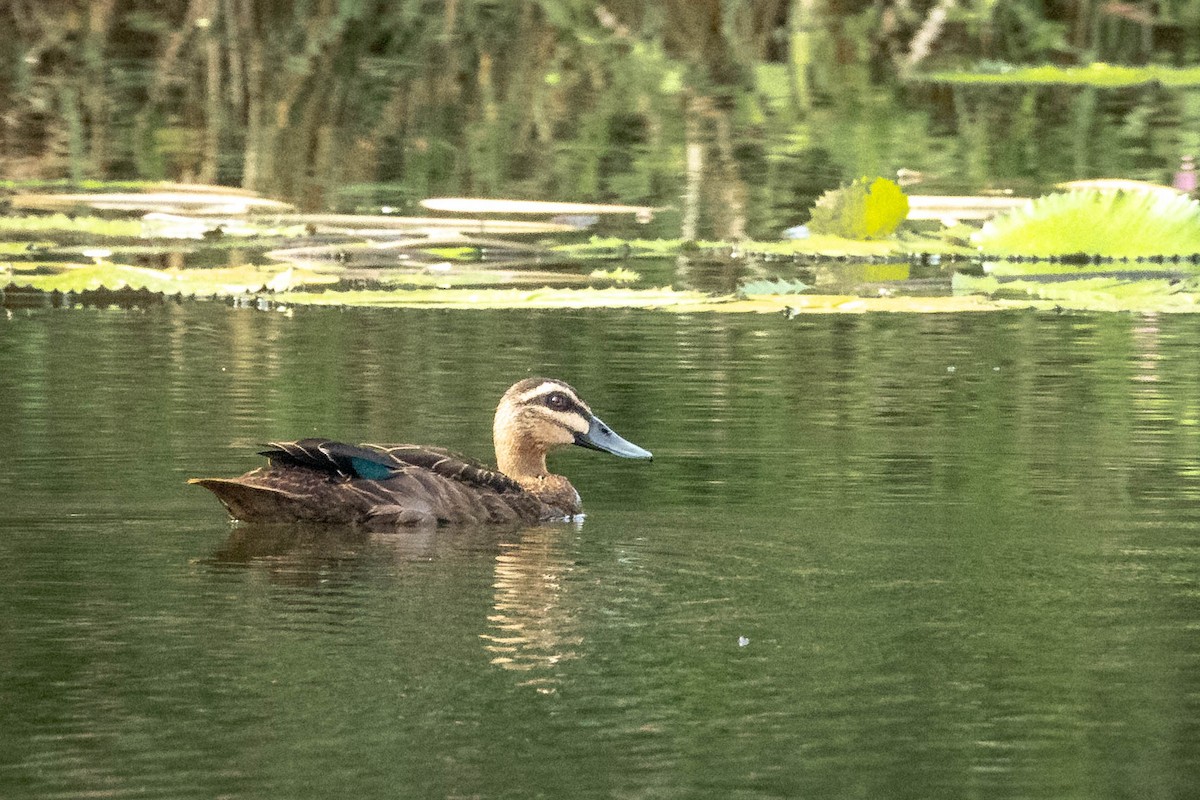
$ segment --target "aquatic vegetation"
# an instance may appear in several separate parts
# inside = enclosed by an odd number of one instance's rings
[[[856,180],[849,185],[827,192],[818,199],[812,210],[808,228],[815,233],[831,235],[853,240],[876,240],[890,236],[907,217],[909,208],[908,198],[895,182],[885,178],[868,179],[864,177]]]
[[[80,292],[101,290],[144,289],[163,294],[208,297],[226,297],[315,286],[368,285],[379,287],[381,292],[412,290],[446,290],[476,287],[558,286],[567,285],[617,285],[638,280],[638,273],[626,270],[595,271],[589,274],[518,269],[454,269],[443,272],[416,272],[408,270],[375,270],[350,273],[336,269],[308,269],[278,265],[166,270],[103,262],[83,265],[42,262],[11,262],[6,273],[0,264],[0,280],[19,286],[47,291]]]
[[[1160,65],[1126,66],[1096,62],[1085,66],[1065,67],[1051,65],[1029,66],[1006,64],[991,64],[988,69],[961,71],[945,71],[923,75],[918,78],[930,82],[969,85],[1077,85],[1104,88],[1121,88],[1155,83],[1171,87],[1189,87],[1200,86],[1200,67],[1179,68]]]
[[[658,308],[681,305],[693,307],[712,302],[710,296],[700,292],[675,290],[668,287],[649,289],[606,288],[566,289],[545,287],[536,289],[503,288],[491,289],[439,289],[395,291],[288,292],[277,295],[273,298],[281,304],[296,305],[406,307],[478,309],[519,308],[525,309],[580,308]]]
[[[736,249],[740,252],[752,255],[769,255],[782,256],[797,255],[834,258],[847,256],[859,258],[892,257],[903,257],[908,252],[900,241],[893,239],[859,240],[830,234],[814,233],[804,239],[773,241],[748,241],[736,244]],[[709,249],[730,249],[733,245],[723,244]]]
[[[77,293],[101,290],[143,289],[160,294],[208,297],[242,295],[265,291],[281,291],[298,286],[325,285],[338,281],[337,277],[290,268],[248,266],[210,269],[163,270],[107,263],[67,266],[57,265],[34,265],[55,270],[48,274],[12,269],[8,275],[0,274],[0,279],[12,285],[39,290]]]
[[[926,244],[936,248],[937,240],[930,238],[913,239],[917,249],[907,250],[900,242],[892,240],[856,240],[828,234],[814,234],[804,239],[772,240],[746,240],[738,242],[711,241],[687,242],[678,239],[662,240],[627,240],[616,238],[592,237],[588,242],[557,245],[551,249],[555,252],[579,258],[610,259],[614,258],[637,259],[672,258],[681,255],[720,254],[737,253],[741,254],[791,256],[789,255],[874,257],[897,256],[924,250],[919,245]]]
[[[638,272],[621,267],[606,270],[598,269],[589,273],[587,277],[592,280],[611,281],[615,283],[633,283],[640,280],[641,276]]]
[[[21,242],[23,241],[12,242],[0,241],[0,256],[14,256],[25,255],[54,246],[53,242]]]
[[[929,254],[970,256],[978,253],[974,248],[966,247],[941,231],[930,236],[905,231],[886,239],[853,239],[830,234],[814,233],[803,239],[769,240],[745,240],[737,242],[704,241],[695,243],[687,243],[681,240],[630,240],[595,237],[586,242],[556,245],[551,248],[554,252],[577,258],[610,259],[652,259],[671,258],[681,255],[709,255],[788,256],[876,258]]]
[[[109,219],[93,216],[69,216],[63,213],[46,215],[0,216],[0,233],[40,233],[55,232],[85,234],[103,237],[137,238],[142,234],[142,224],[140,220],[132,219]]]
[[[947,227],[952,227],[966,220],[983,220],[988,219],[1002,212],[1022,205],[1028,198],[1009,196],[963,195],[915,195],[908,195],[909,209],[907,221],[920,221],[935,220]]]
[[[216,193],[204,187],[195,192],[185,187],[173,191],[143,192],[28,193],[9,196],[8,201],[13,207],[24,210],[53,211],[71,211],[81,208],[130,213],[159,212],[237,215],[255,212],[285,213],[294,209],[290,204],[238,190]]]
[[[994,276],[954,276],[952,296],[870,296],[810,293],[800,281],[758,281],[745,285],[736,295],[715,295],[669,288],[518,288],[510,286],[491,288],[396,287],[377,289],[335,290],[336,276],[309,273],[293,268],[278,270],[251,267],[202,270],[159,270],[109,264],[93,264],[48,274],[11,269],[0,278],[16,295],[30,291],[73,295],[74,301],[87,303],[89,294],[104,298],[110,293],[131,290],[165,296],[253,298],[270,306],[313,306],[516,310],[601,308],[654,310],[681,313],[776,313],[791,317],[804,314],[913,313],[954,313],[1022,308],[1049,310],[1161,312],[1200,312],[1200,286],[1194,281],[1140,280],[1100,277],[1064,282],[1002,281]]]
[[[1136,279],[1108,276],[1096,276],[1064,281],[1040,281],[1033,279],[1001,280],[994,276],[955,275],[953,279],[953,290],[957,295],[978,294],[995,300],[1032,301],[1040,307],[1047,303],[1058,309],[1086,311],[1179,312],[1200,312],[1200,285],[1195,281],[1181,281],[1164,278]]]
[[[678,239],[658,239],[650,240],[592,236],[585,242],[577,242],[554,245],[551,249],[555,252],[573,257],[606,259],[611,258],[639,259],[644,258],[665,258],[677,256],[685,247],[685,243]],[[700,246],[715,246],[716,243],[700,243]]]
[[[428,198],[420,201],[419,205],[430,210],[460,214],[484,214],[491,215],[522,214],[551,216],[631,215],[648,220],[655,213],[666,209],[645,206],[528,200],[515,200],[488,198]]]
[[[908,278],[916,261],[936,267],[938,256],[978,255],[979,250],[962,246],[963,230],[924,236],[911,230],[887,239],[855,240],[816,232],[803,240],[707,242],[698,245],[677,240],[591,239],[589,242],[552,248],[559,256],[586,259],[686,256],[693,259],[787,259],[789,256],[805,256],[805,264],[817,263],[817,284],[840,293],[816,294],[805,281],[791,275],[749,281],[729,296],[669,288],[630,288],[641,277],[623,265],[553,270],[533,264],[428,263],[357,267],[337,260],[313,264],[157,269],[112,262],[161,251],[158,245],[107,244],[99,236],[95,246],[62,248],[50,243],[0,242],[0,252],[11,259],[0,263],[0,283],[11,287],[9,301],[27,291],[71,295],[70,302],[112,302],[104,299],[113,292],[148,293],[162,297],[252,298],[257,304],[292,305],[426,307],[444,309],[569,309],[569,308],[657,309],[685,313],[940,313],[1018,308],[1155,312],[1154,311],[1200,311],[1200,281],[1169,280],[1164,271],[1185,274],[1200,251],[1200,205],[1174,192],[1086,191],[1047,196],[994,220],[975,236],[974,247],[1000,257],[1013,256],[984,266],[993,273],[985,278],[954,277],[954,294],[949,297],[892,295],[891,286]],[[8,218],[9,223],[30,219],[50,225],[111,226],[112,222],[91,217]],[[441,256],[463,256],[475,253],[447,242]],[[1081,272],[1092,276],[1088,281],[1061,281],[1062,272]],[[1022,273],[1027,279],[1007,282],[997,279],[1004,274]],[[1036,281],[1036,273],[1053,272],[1055,282]],[[1099,271],[1136,270],[1144,276],[1131,273],[1097,275]],[[835,261],[809,262],[807,259],[836,255]],[[125,232],[142,225],[130,220]],[[208,242],[225,247],[223,237]]]
[[[973,243],[986,255],[1043,257],[1067,255],[1121,257],[1188,255],[1200,252],[1200,204],[1184,195],[1155,192],[1098,191],[1090,190],[1048,195],[989,221],[973,239]],[[1028,264],[997,264],[997,270],[1018,273],[1028,271]],[[1080,266],[1088,265],[1085,256]]]
[[[75,180],[59,178],[57,179],[34,179],[18,180],[6,179],[0,180],[0,190],[11,192],[85,192],[94,191],[98,192],[115,191],[153,191],[163,188],[165,184],[161,181],[146,180],[130,181],[85,179]]]
[[[812,289],[810,285],[798,280],[792,281],[781,279],[764,279],[748,282],[740,286],[737,293],[740,298],[749,298],[759,296],[777,296],[799,294]]]
[[[442,290],[393,292],[291,292],[277,295],[272,299],[284,305],[367,306],[433,308],[468,310],[499,309],[562,309],[597,308],[651,309],[684,313],[714,312],[729,313],[782,313],[789,316],[805,313],[857,313],[876,312],[931,313],[994,310],[1030,305],[972,295],[944,297],[858,297],[851,295],[774,294],[749,297],[708,295],[700,292],[664,289],[552,289]]]
[[[588,274],[566,271],[554,271],[523,268],[504,269],[488,268],[464,268],[460,265],[446,264],[447,270],[414,271],[410,270],[373,270],[369,275],[360,270],[349,275],[337,270],[321,270],[322,274],[351,283],[358,282],[376,283],[388,288],[416,288],[443,289],[482,287],[555,286],[604,284],[611,285],[635,282],[641,277],[638,273],[628,270],[596,270]]]
[[[211,240],[224,237],[247,238],[267,238],[298,237],[306,235],[308,229],[302,224],[281,224],[275,219],[267,217],[260,220],[253,217],[234,218],[224,217],[194,217],[161,212],[150,212],[141,217],[141,237],[147,239],[180,239]]]

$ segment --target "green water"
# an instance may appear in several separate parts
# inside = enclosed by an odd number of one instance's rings
[[[1184,798],[1200,794],[1200,317],[999,315],[804,318],[615,312],[263,312],[190,304],[138,310],[18,310],[0,321],[0,504],[0,797],[543,797]],[[490,416],[501,391],[531,372],[568,379],[616,431],[656,453],[650,465],[576,449],[551,462],[580,488],[588,516],[581,524],[368,536],[348,531],[235,527],[188,475],[235,474],[255,465],[259,442],[310,435],[435,443],[490,458]]]

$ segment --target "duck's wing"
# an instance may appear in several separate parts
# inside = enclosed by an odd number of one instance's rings
[[[489,489],[502,494],[523,491],[522,487],[509,477],[472,458],[442,448],[408,444],[363,444],[362,448],[384,455],[393,463],[415,466],[467,484]]]
[[[405,465],[383,456],[379,451],[363,447],[320,438],[309,438],[292,442],[272,442],[260,454],[268,458],[272,466],[286,466],[301,467],[343,478],[362,478],[380,480],[392,477],[399,471],[403,470]]]
[[[385,480],[417,468],[427,470],[440,476],[501,493],[520,492],[522,488],[510,478],[478,461],[442,448],[408,444],[374,444],[352,445],[325,439],[310,438],[293,442],[272,442],[261,454],[268,457],[273,465],[301,466],[345,478],[361,478],[373,480]]]

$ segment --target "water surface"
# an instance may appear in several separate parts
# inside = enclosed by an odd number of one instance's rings
[[[19,310],[0,322],[0,412],[7,444],[0,465],[0,794],[6,798],[422,796],[1184,798],[1200,792],[1200,545],[1200,318],[1038,315],[761,317],[602,311],[542,313],[297,310],[293,315],[188,303],[141,310]],[[616,431],[656,453],[650,465],[576,449],[551,462],[581,488],[588,516],[581,523],[366,536],[353,531],[231,526],[208,493],[184,483],[193,474],[235,474],[256,465],[259,442],[310,435],[436,443],[490,459],[491,412],[502,390],[530,373],[569,380]]]

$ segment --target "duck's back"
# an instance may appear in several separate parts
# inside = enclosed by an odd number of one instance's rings
[[[441,449],[415,445],[349,445],[322,439],[307,439],[296,442],[274,443],[264,454],[271,460],[268,466],[231,479],[198,479],[193,481],[213,491],[234,517],[243,521],[350,523],[380,530],[412,525],[529,522],[568,516],[579,510],[545,502],[506,476],[478,462]]]

